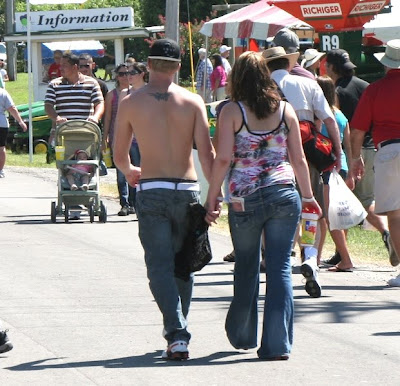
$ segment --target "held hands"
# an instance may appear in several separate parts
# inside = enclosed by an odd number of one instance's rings
[[[210,199],[205,203],[205,208],[207,211],[207,213],[205,217],[205,221],[210,225],[212,225],[212,223],[217,223],[217,219],[220,215],[222,208],[222,197],[218,197],[214,200]]]

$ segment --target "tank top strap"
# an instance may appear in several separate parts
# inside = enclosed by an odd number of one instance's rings
[[[280,112],[280,122],[278,126],[279,127],[284,123],[288,131],[289,129],[289,128],[286,122],[285,118],[285,114],[286,106],[287,102],[285,101],[281,101],[280,104],[280,108],[279,106]]]
[[[247,126],[247,114],[243,104],[241,101],[238,101],[237,103],[241,111],[243,120],[242,127],[243,125],[243,124]]]

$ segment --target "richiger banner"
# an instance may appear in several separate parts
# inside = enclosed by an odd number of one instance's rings
[[[318,32],[326,32],[356,30],[362,29],[364,24],[371,20],[377,14],[389,3],[389,0],[336,0],[331,1],[327,0],[271,0],[266,3],[277,6],[294,16],[310,24]]]

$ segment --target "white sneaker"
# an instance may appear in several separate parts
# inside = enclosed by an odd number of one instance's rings
[[[396,287],[400,287],[400,274],[398,277],[390,279],[388,282],[388,285],[391,286]]]
[[[162,355],[162,359],[175,360],[187,360],[189,357],[189,353],[187,348],[188,344],[186,341],[182,341],[180,340],[174,342],[168,346],[166,350],[163,351]]]
[[[319,269],[317,265],[316,258],[311,258],[304,261],[304,262],[301,266],[300,270],[302,274],[306,279],[305,289],[308,294],[312,297],[317,298],[321,296],[322,289],[318,277]]]
[[[0,170],[0,178],[5,178],[5,175],[3,170],[4,169]]]

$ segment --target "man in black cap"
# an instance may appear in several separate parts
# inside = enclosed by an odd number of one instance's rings
[[[114,163],[124,173],[129,184],[137,187],[137,214],[139,222],[139,234],[145,253],[145,259],[150,288],[163,316],[164,335],[168,345],[163,354],[163,358],[180,360],[188,358],[188,344],[191,336],[187,329],[187,316],[189,309],[193,285],[193,273],[186,281],[174,276],[176,253],[180,251],[188,231],[189,205],[200,201],[200,187],[198,183],[192,155],[192,147],[195,142],[205,178],[209,179],[214,156],[214,152],[209,135],[206,111],[202,98],[173,83],[174,74],[180,69],[180,48],[175,41],[168,39],[154,41],[148,57],[149,83],[122,100],[119,106],[116,125],[117,129],[114,141]],[[141,169],[130,164],[129,150],[133,134],[136,138],[141,152]]]
[[[343,49],[336,49],[327,52],[325,65],[327,74],[332,78],[336,86],[336,91],[338,96],[340,108],[350,123],[363,92],[368,87],[369,83],[355,76],[355,71],[356,65],[350,61],[350,57],[347,51]],[[375,214],[374,179],[373,165],[375,154],[375,150],[370,130],[364,137],[362,149],[362,155],[365,165],[365,173],[362,179],[358,181],[355,186],[354,193],[368,212],[367,221],[371,224],[381,233],[384,244],[389,252],[389,233],[381,217]],[[341,256],[337,251],[332,257],[324,262],[328,264],[336,265],[340,262]]]

